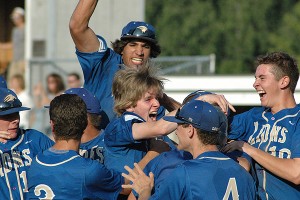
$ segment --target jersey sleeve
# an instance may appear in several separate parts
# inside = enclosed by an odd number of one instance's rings
[[[37,153],[45,150],[49,148],[54,145],[54,143],[49,137],[42,133],[36,130],[32,129],[28,129],[26,130],[22,130],[25,131],[25,136],[27,141],[25,141],[29,144],[30,148],[31,149],[32,149]]]
[[[300,118],[298,118],[298,121],[294,123],[297,124],[297,125],[293,133],[293,136],[291,150],[291,158],[300,158],[300,133],[299,135],[300,131]]]
[[[92,193],[96,196],[99,197],[103,197],[103,199],[116,199],[122,189],[121,185],[124,183],[124,179],[121,175],[121,173],[119,173],[113,170],[108,170],[104,165],[99,163],[95,161],[90,161],[89,166],[86,170],[85,177],[86,187],[88,191]]]
[[[243,112],[245,113],[238,114],[232,117],[228,118],[229,120],[228,119],[229,124],[228,129],[228,138],[231,139],[247,140],[246,135],[246,121],[250,119],[248,117],[249,113],[247,112]]]
[[[136,118],[130,119],[126,119],[126,116],[123,117],[115,121],[106,128],[104,138],[105,146],[110,147],[115,147],[128,145],[134,143],[141,143],[133,138],[132,131],[132,125],[135,123],[141,123],[142,121]]]

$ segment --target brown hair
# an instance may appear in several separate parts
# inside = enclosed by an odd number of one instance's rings
[[[135,39],[128,39],[120,40],[118,39],[111,43],[114,51],[119,54],[121,54],[124,48],[129,42],[136,41],[142,41],[147,43],[151,47],[150,50],[151,50],[150,55],[151,58],[156,58],[161,52],[161,48],[159,44],[157,43],[155,43],[144,40],[133,38]]]
[[[273,64],[272,71],[277,80],[281,79],[282,77],[287,76],[290,78],[290,82],[289,86],[290,90],[294,93],[299,77],[299,70],[295,59],[283,52],[275,52],[261,56],[257,58],[256,63],[257,66],[263,64]]]
[[[135,69],[126,67],[118,71],[115,76],[113,83],[112,90],[115,101],[114,109],[119,116],[126,111],[126,109],[132,106],[136,106],[138,100],[142,98],[146,92],[152,89],[160,97],[163,93],[163,78],[157,76],[157,68],[150,63],[151,62],[146,62],[143,66],[138,69]]]

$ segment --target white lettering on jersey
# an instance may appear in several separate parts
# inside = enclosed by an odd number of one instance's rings
[[[223,198],[223,200],[228,200],[230,196],[231,193],[232,195],[232,199],[234,200],[238,200],[239,198],[238,190],[237,188],[236,179],[234,178],[230,178],[228,182],[227,188],[225,194]]]
[[[36,186],[34,190],[34,192],[35,196],[39,197],[40,200],[50,200],[54,198],[55,196],[55,195],[51,188],[47,185],[43,184],[40,184]],[[45,192],[45,196],[43,197],[41,197],[42,193],[41,191],[44,191]]]
[[[32,160],[30,156],[29,157],[30,153],[30,150],[28,149],[24,149],[23,151],[22,149],[22,154],[25,159],[26,159],[25,164],[26,166],[30,166],[32,162]]]
[[[95,160],[96,160],[101,163],[103,164],[104,160],[103,153],[103,147],[102,147],[95,146],[90,149],[91,150],[86,150],[80,149],[79,152],[80,155],[85,158],[89,158]]]

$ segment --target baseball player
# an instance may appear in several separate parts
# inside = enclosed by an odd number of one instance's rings
[[[74,94],[79,96],[85,103],[87,107],[88,124],[81,138],[81,142],[79,150],[79,154],[84,157],[99,161],[99,162],[103,164],[104,162],[103,148],[104,146],[104,135],[102,134],[103,130],[100,128],[101,118],[101,109],[100,104],[97,98],[90,92],[87,89],[83,88],[70,88],[63,93],[68,94]]]
[[[113,93],[115,100],[115,110],[119,115],[119,117],[110,123],[106,128],[104,132],[104,137],[105,149],[104,153],[105,159],[104,164],[108,167],[120,172],[124,172],[124,166],[128,165],[132,167],[134,162],[139,162],[145,155],[149,148],[149,139],[165,135],[175,130],[176,124],[168,122],[162,119],[158,120],[157,119],[158,110],[160,105],[158,99],[162,95],[163,83],[161,79],[155,74],[155,67],[148,64],[138,69],[126,68],[117,72],[113,83]],[[171,149],[176,147],[170,143]],[[169,115],[175,114],[173,110]]]
[[[39,131],[31,129],[24,130],[19,128],[20,119],[19,112],[29,110],[31,108],[23,107],[22,104],[15,93],[11,90],[6,88],[0,88],[0,156],[1,154],[0,161],[0,199],[24,199],[23,194],[28,191],[27,180],[27,171],[31,164],[34,156],[36,156],[39,152],[47,149],[53,145],[53,141]]]
[[[248,200],[256,198],[256,193],[255,184],[252,178],[247,171],[234,161],[219,151],[217,146],[222,135],[226,135],[226,117],[223,117],[224,114],[209,103],[197,100],[191,100],[178,110],[175,116],[166,116],[162,119],[179,124],[176,130],[179,140],[178,149],[187,151],[192,154],[193,159],[186,161],[179,165],[172,171],[169,172],[169,176],[162,180],[160,186],[151,197],[150,199],[170,199],[174,200],[179,199],[244,199]],[[135,185],[140,185],[138,181],[143,181],[143,179],[134,179],[144,173],[140,171],[138,173],[134,173],[129,176],[124,174],[122,175],[133,182],[133,185],[125,185],[122,187],[136,189]],[[137,188],[137,192],[144,192]],[[148,190],[148,195],[150,194]]]
[[[122,189],[121,185],[124,181],[120,174],[106,169],[102,164],[97,161],[81,157],[78,152],[82,135],[88,123],[87,116],[87,108],[84,102],[78,95],[72,94],[63,94],[56,97],[51,101],[49,111],[51,128],[56,143],[52,147],[36,156],[33,161],[28,173],[28,193],[26,196],[27,199],[37,198],[42,199],[105,199],[109,200],[116,199]]]
[[[299,78],[299,71],[295,60],[287,54],[282,52],[274,52],[269,54],[258,57],[255,78],[254,87],[260,97],[261,107],[257,107],[233,117],[230,127],[229,138],[239,140],[228,144],[225,148],[226,151],[231,151],[236,149],[244,151],[252,157],[255,161],[255,167],[256,173],[259,183],[258,188],[258,192],[261,199],[300,199],[300,150],[299,146],[300,142],[300,124],[300,105],[296,103],[294,96],[295,89]]]
[[[148,23],[136,21],[129,22],[122,30],[121,37],[112,43],[113,49],[109,48],[104,38],[95,34],[93,30],[89,27],[89,21],[96,7],[98,0],[92,0],[88,1],[84,0],[80,0],[70,20],[69,26],[71,35],[76,46],[76,54],[83,71],[84,77],[84,87],[93,93],[99,100],[104,113],[102,113],[102,128],[105,128],[108,123],[117,117],[117,116],[113,109],[114,105],[114,101],[111,90],[115,73],[122,68],[123,64],[129,67],[137,68],[146,62],[150,58],[156,58],[161,52],[160,47],[157,41],[154,27]],[[164,95],[164,98],[160,101],[170,112],[178,107],[178,103]],[[160,108],[159,113],[159,117],[163,116],[165,112],[165,108]]]

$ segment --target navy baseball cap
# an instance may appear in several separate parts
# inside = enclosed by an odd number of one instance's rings
[[[0,76],[0,88],[7,88],[7,84],[6,81],[3,76]]]
[[[153,43],[157,43],[155,32],[155,28],[151,25],[147,23],[138,21],[130,21],[122,30],[121,36],[121,40],[123,39],[130,38],[134,38],[141,39],[152,42]]]
[[[87,112],[91,114],[101,114],[101,108],[99,100],[89,91],[84,88],[70,88],[63,93],[68,94],[75,94],[82,98],[82,99],[85,103],[87,107]]]
[[[15,93],[11,90],[6,88],[0,88],[0,116],[8,115],[9,114],[16,113],[20,111],[30,110],[30,108],[24,107],[22,107],[22,104]]]
[[[209,103],[203,101],[197,100],[192,100],[188,102],[182,107],[182,108],[178,110],[175,116],[167,116],[163,117],[164,120],[172,122],[179,123],[191,124],[195,128],[209,132],[227,133],[227,119],[224,113]]]

